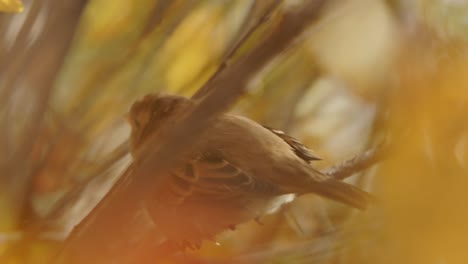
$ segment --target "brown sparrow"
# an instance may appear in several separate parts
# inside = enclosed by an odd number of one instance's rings
[[[366,209],[370,194],[347,183],[339,181],[321,173],[310,165],[311,161],[319,159],[310,150],[295,139],[277,130],[262,126],[247,118],[235,115],[225,114],[215,119],[191,147],[191,153],[183,168],[176,168],[171,172],[166,190],[170,194],[167,200],[155,200],[153,205],[149,205],[155,223],[169,241],[191,247],[198,247],[203,239],[210,239],[215,235],[242,222],[257,218],[273,210],[282,203],[290,201],[287,196],[314,193],[359,209]],[[132,105],[128,118],[132,128],[131,137],[131,150],[133,157],[137,161],[140,148],[145,144],[150,136],[158,135],[166,125],[175,123],[185,114],[192,110],[195,104],[192,100],[180,96],[156,94],[149,94]]]

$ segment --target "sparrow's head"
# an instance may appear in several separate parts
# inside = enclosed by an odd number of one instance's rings
[[[163,125],[174,120],[175,115],[183,108],[192,103],[189,99],[179,96],[157,93],[155,94],[149,94],[134,103],[131,107],[127,117],[132,129],[131,136],[131,144],[132,152],[137,148]]]

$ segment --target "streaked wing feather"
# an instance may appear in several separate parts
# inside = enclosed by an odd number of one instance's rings
[[[308,163],[315,160],[321,160],[321,158],[317,157],[311,150],[296,139],[284,133],[283,131],[271,128],[267,126],[262,126],[264,127],[282,139],[289,145],[290,145],[292,149],[298,157],[299,157]]]
[[[185,169],[176,171],[172,175],[174,178],[171,190],[173,193],[184,201],[188,200],[195,201],[206,199],[220,200],[229,199],[242,196],[248,193],[254,192],[258,194],[264,193],[279,194],[279,190],[272,184],[257,177],[252,177],[224,159],[220,157],[209,156],[201,158],[193,161],[187,164]]]

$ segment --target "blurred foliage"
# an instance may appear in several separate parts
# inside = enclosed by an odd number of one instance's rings
[[[401,80],[389,100],[390,118],[388,124],[392,139],[395,143],[391,154],[393,158],[379,168],[379,176],[376,187],[382,198],[382,209],[387,217],[384,222],[390,245],[386,250],[393,256],[384,263],[404,262],[409,263],[467,263],[468,257],[463,246],[468,242],[466,237],[467,229],[466,223],[468,212],[463,202],[468,198],[465,188],[467,184],[467,142],[466,115],[468,108],[468,93],[466,89],[468,82],[466,72],[468,65],[467,56],[445,46],[444,51],[421,45],[427,40],[422,38],[413,40],[402,54],[403,59],[399,64]]]
[[[21,0],[1,0],[0,3],[0,12],[21,12],[24,10],[24,6]]]
[[[250,82],[248,91],[233,110],[263,123],[286,131],[310,146],[325,160],[315,163],[320,169],[357,154],[384,137],[391,143],[390,158],[374,169],[349,180],[375,193],[380,203],[367,212],[351,212],[340,205],[309,195],[301,197],[275,214],[265,216],[258,222],[246,223],[219,236],[216,242],[206,242],[201,250],[171,259],[166,263],[211,263],[218,260],[224,263],[311,263],[468,263],[466,251],[468,213],[464,203],[468,198],[465,190],[467,185],[468,139],[466,124],[468,93],[466,42],[468,9],[466,1],[399,1],[353,0],[331,4],[318,25],[313,26],[292,46],[280,54]],[[206,82],[221,65],[227,65],[251,48],[268,34],[281,19],[281,9],[295,1],[286,1],[272,12],[265,21],[260,20],[276,1],[218,1],[214,0],[182,1],[118,0],[114,1],[92,0],[87,5],[71,50],[55,84],[41,128],[30,152],[34,167],[28,207],[29,221],[41,223],[41,237],[26,246],[27,254],[15,252],[18,241],[25,237],[11,211],[11,202],[0,193],[0,263],[50,263],[47,257],[52,255],[61,238],[102,198],[128,163],[124,145],[129,131],[124,115],[131,104],[144,94],[162,91],[190,96]],[[7,99],[9,107],[1,108],[2,120],[18,120],[7,129],[17,131],[29,109],[17,110],[32,100],[20,82]],[[21,1],[0,1],[0,11],[21,12]],[[8,46],[10,33],[1,26],[2,48]],[[24,20],[24,14],[12,18],[11,28]]]
[[[438,1],[432,0],[426,1],[418,0],[420,16],[426,25],[442,38],[459,40],[463,41],[467,41],[468,37],[466,33],[468,29],[468,22],[466,18],[466,15],[468,11],[468,2],[466,1],[455,0],[447,1]]]

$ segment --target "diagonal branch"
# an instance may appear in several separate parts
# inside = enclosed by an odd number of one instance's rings
[[[283,1],[277,0],[272,4],[271,4],[260,18],[244,33],[242,35],[234,44],[229,50],[224,57],[221,64],[211,77],[207,82],[207,85],[213,80],[217,78],[217,76],[227,68],[228,64],[242,46],[252,35],[259,27],[269,20],[273,13]],[[193,96],[192,99],[199,99],[209,93],[213,86],[205,85],[197,91]]]
[[[186,146],[190,146],[198,136],[202,135],[203,130],[209,123],[214,118],[227,110],[246,90],[249,80],[272,59],[289,45],[306,27],[311,22],[318,17],[320,8],[326,1],[309,1],[301,8],[296,8],[285,13],[276,30],[259,45],[222,72],[214,79],[210,82],[204,85],[201,89],[210,86],[212,92],[205,97],[189,116],[185,118],[175,127],[170,132],[167,140],[155,139],[151,140],[148,148],[154,150],[153,146],[157,146],[158,142],[163,142],[160,148],[148,154],[146,159],[136,171],[137,175],[143,175],[137,179],[142,183],[142,187],[147,186],[148,180],[153,181],[156,177],[147,177],[143,176],[147,172],[153,172],[161,169],[162,165],[167,168],[176,165],[173,157],[178,156]]]

